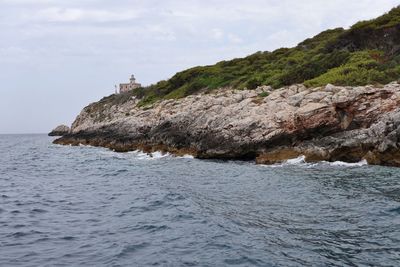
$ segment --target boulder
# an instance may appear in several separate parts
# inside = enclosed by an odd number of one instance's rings
[[[68,126],[64,125],[59,125],[48,134],[50,136],[63,136],[70,133],[70,128]]]

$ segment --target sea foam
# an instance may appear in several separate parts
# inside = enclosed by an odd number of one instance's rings
[[[265,166],[272,167],[272,168],[276,167],[295,166],[315,167],[316,166],[326,165],[334,167],[359,167],[368,165],[368,163],[365,159],[359,162],[353,163],[349,163],[341,161],[328,162],[328,161],[313,162],[313,163],[306,162],[306,157],[303,155],[296,158],[290,159],[278,164],[268,165],[263,165]]]

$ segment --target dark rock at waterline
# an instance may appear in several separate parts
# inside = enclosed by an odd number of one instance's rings
[[[50,136],[63,136],[69,134],[71,130],[68,126],[64,125],[59,125],[48,134]]]

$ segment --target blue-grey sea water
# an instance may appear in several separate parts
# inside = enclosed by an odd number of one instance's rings
[[[0,135],[0,266],[400,266],[400,169],[353,164],[333,163],[305,164],[299,159],[275,166],[258,166],[249,162],[219,161],[203,161],[186,157],[179,158],[157,153],[151,157],[142,153],[116,153],[102,148],[61,146],[52,144],[53,139],[44,135]]]

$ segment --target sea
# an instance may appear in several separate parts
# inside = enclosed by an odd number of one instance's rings
[[[305,163],[302,157],[272,166],[256,165],[252,162],[208,160],[198,160],[189,156],[179,157],[160,153],[146,154],[141,152],[117,153],[107,149],[83,146],[72,147],[52,144],[53,138],[42,135],[0,135],[0,266],[400,266],[400,169],[368,165],[364,162],[349,164],[341,162]]]

